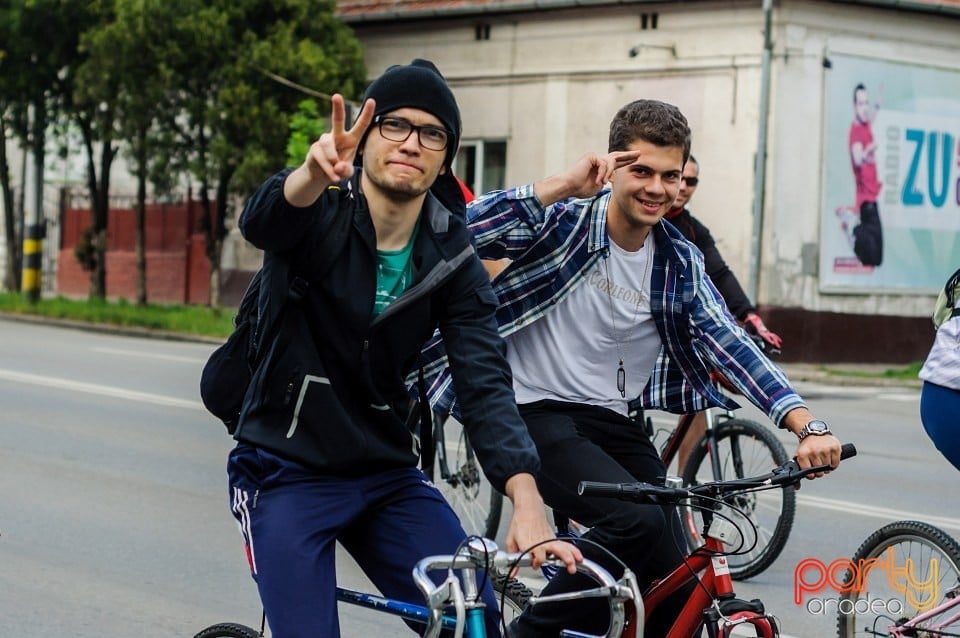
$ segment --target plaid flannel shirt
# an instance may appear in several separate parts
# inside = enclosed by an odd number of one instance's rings
[[[703,410],[711,405],[733,409],[740,406],[717,390],[709,377],[711,369],[719,370],[753,403],[778,424],[786,413],[805,404],[791,388],[782,371],[765,357],[727,311],[723,300],[705,273],[701,252],[664,220],[653,227],[656,249],[652,273],[651,311],[663,344],[646,387],[632,405],[682,414]],[[468,204],[467,221],[475,237],[480,258],[488,259],[508,258],[514,260],[492,283],[500,303],[497,315],[501,335],[509,341],[510,334],[539,319],[583,281],[587,271],[610,251],[605,218],[611,195],[607,189],[588,199],[569,199],[544,207],[534,193],[533,184],[505,191],[494,191]],[[424,347],[424,369],[430,401],[436,412],[456,414],[455,390],[438,334]]]

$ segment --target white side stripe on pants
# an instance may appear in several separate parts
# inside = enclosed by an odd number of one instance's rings
[[[257,574],[256,562],[252,537],[250,514],[248,509],[249,493],[234,486],[233,495],[232,510],[244,539],[247,556],[250,568],[253,574]]]

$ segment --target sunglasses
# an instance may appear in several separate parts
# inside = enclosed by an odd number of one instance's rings
[[[681,177],[681,181],[685,182],[688,186],[695,187],[697,186],[699,181],[698,177]]]

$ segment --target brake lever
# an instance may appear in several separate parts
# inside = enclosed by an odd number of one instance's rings
[[[794,458],[773,470],[774,477],[771,481],[775,484],[784,484],[795,483],[809,475],[821,472],[829,472],[837,468],[828,464],[813,466],[805,469],[801,469],[796,459]],[[856,456],[857,452],[855,445],[851,443],[844,443],[841,448],[841,461]]]

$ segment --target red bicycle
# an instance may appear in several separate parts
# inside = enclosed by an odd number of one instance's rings
[[[684,562],[664,578],[653,583],[642,594],[642,601],[636,606],[643,611],[643,621],[628,622],[621,635],[626,638],[642,637],[644,622],[663,601],[691,581],[697,582],[692,593],[668,633],[666,638],[695,638],[704,630],[709,638],[728,638],[739,628],[737,635],[748,626],[758,638],[776,638],[780,632],[774,617],[766,613],[763,603],[757,599],[748,601],[737,598],[730,572],[728,558],[744,548],[746,535],[726,512],[731,508],[732,497],[795,486],[807,475],[828,470],[829,465],[800,469],[795,460],[790,460],[767,473],[756,476],[709,482],[685,487],[652,485],[648,483],[612,483],[580,482],[578,491],[582,495],[607,497],[634,502],[681,505],[699,513],[703,523],[703,544],[686,554]],[[524,602],[531,605],[546,602],[554,597],[539,598],[530,591]],[[840,458],[845,459],[857,454],[853,444],[844,444]],[[561,636],[582,637],[586,634],[563,632]],[[750,517],[736,518],[749,524]]]

